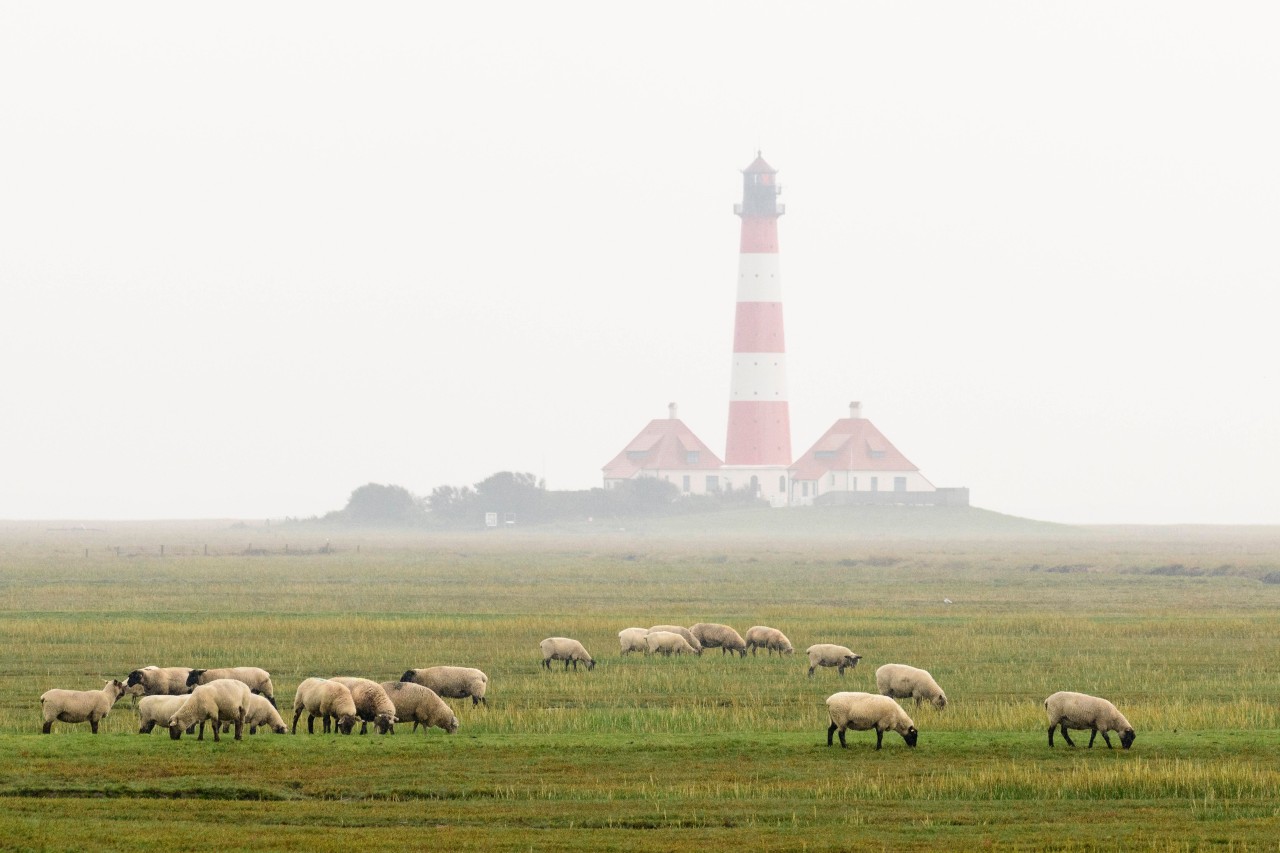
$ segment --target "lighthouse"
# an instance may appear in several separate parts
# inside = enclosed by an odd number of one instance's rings
[[[734,488],[747,487],[778,505],[788,502],[788,468],[791,462],[791,448],[777,224],[786,207],[777,201],[780,190],[776,172],[759,154],[743,172],[743,198],[733,211],[741,218],[741,232],[725,464],[727,479]]]

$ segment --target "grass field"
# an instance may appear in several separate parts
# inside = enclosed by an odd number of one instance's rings
[[[380,534],[291,525],[105,523],[84,528],[0,523],[0,848],[5,849],[535,849],[617,850],[1078,849],[1280,849],[1280,529],[1066,529],[977,514],[907,521],[883,510],[858,513],[786,514],[631,525],[464,535]],[[129,698],[118,703],[97,737],[66,723],[41,736],[38,696],[51,687],[86,689],[148,665],[259,665],[271,670],[282,707],[303,677],[348,674],[390,681],[410,667],[452,663],[481,667],[491,677],[488,709],[455,700],[461,731],[348,737],[258,735],[240,742],[140,736]],[[914,751],[890,733],[877,753],[872,732],[849,733],[849,750],[826,746],[825,697],[837,690],[874,690],[874,667],[893,660],[927,667],[948,692],[947,711],[907,706],[922,734]],[[623,627],[698,621],[779,626],[801,651],[794,657],[659,659],[619,655],[616,634]],[[1114,700],[1139,732],[1133,750],[1047,747],[1042,701],[1059,688],[1095,693]],[[599,661],[593,672],[541,669],[538,641],[553,634],[580,638]],[[808,680],[802,649],[816,641],[847,644],[865,659],[842,680],[827,669]]]

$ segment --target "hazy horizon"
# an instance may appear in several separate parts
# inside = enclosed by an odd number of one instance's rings
[[[778,172],[787,211],[778,224],[794,458],[808,449],[853,401],[935,486],[968,486],[973,506],[1049,522],[1126,524],[1279,524],[1280,399],[1270,388],[1280,215],[1280,59],[1272,43],[1280,8],[1264,3],[1009,3],[796,6],[777,2],[615,5],[225,4],[210,7],[20,3],[0,8],[0,132],[0,297],[6,416],[0,431],[0,518],[77,520],[313,517],[342,507],[353,489],[370,482],[397,484],[423,496],[439,485],[468,486],[500,471],[532,472],[554,490],[601,486],[601,467],[668,405],[720,456],[725,450],[742,170],[760,152]]]

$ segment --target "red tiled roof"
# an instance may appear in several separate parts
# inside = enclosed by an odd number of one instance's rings
[[[895,448],[871,422],[864,418],[847,418],[838,420],[809,450],[796,460],[791,469],[793,480],[814,480],[831,471],[918,471],[917,467]]]
[[[626,479],[643,470],[678,470],[719,469],[724,463],[677,418],[654,419],[612,460],[602,469],[607,479]],[[697,453],[696,461],[690,462],[690,453]]]

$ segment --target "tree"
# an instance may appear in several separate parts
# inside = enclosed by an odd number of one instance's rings
[[[369,483],[354,490],[341,514],[342,520],[359,524],[412,524],[421,521],[423,513],[419,505],[411,493],[401,486]]]

